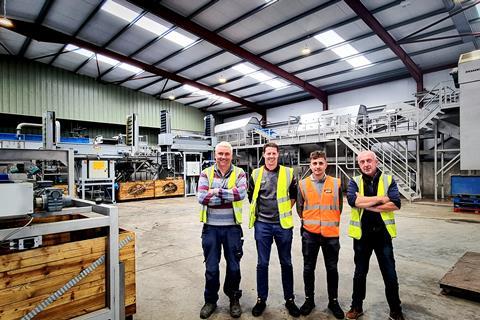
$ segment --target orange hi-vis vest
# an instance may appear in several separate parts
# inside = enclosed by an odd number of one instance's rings
[[[323,186],[323,190],[319,190],[318,186],[312,180],[311,176],[308,177],[302,180],[300,184],[300,189],[304,200],[303,219],[303,227],[308,231],[316,234],[320,234],[325,237],[339,237],[340,211],[340,207],[339,190],[340,180],[327,175],[326,176]]]

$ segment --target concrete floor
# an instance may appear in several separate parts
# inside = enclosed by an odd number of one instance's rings
[[[120,203],[120,226],[136,232],[137,280],[137,320],[156,319],[198,319],[200,309],[203,303],[204,269],[200,237],[202,225],[198,220],[199,205],[194,197]],[[434,206],[430,204],[410,204],[405,201],[401,211],[397,214],[398,238],[394,240],[395,254],[400,286],[400,293],[406,318],[410,320],[433,319],[480,319],[480,303],[441,294],[438,282],[466,251],[480,251],[480,214],[453,214],[451,206]],[[253,232],[244,224],[244,256],[241,263],[243,296],[241,300],[243,311],[242,319],[254,319],[250,311],[256,300],[256,254]],[[351,301],[353,269],[354,270],[352,241],[347,235],[349,208],[346,204],[341,223],[341,246],[339,266],[339,302],[346,311]],[[367,297],[364,303],[365,314],[361,320],[388,319],[388,311],[383,284],[376,260],[372,257],[367,286]],[[270,293],[263,319],[291,319],[283,305],[283,301],[278,258],[276,251],[272,250],[270,270]],[[335,319],[326,308],[327,301],[324,266],[320,255],[317,267],[316,288],[316,309],[306,319]],[[296,301],[300,307],[304,300],[302,272],[303,262],[299,232],[296,226],[292,251],[294,268]],[[228,300],[221,292],[217,310],[209,319],[230,319],[228,311]],[[221,278],[225,269],[223,264]],[[294,223],[300,224],[297,218]]]

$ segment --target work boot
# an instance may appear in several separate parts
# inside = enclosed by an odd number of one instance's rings
[[[294,317],[299,317],[300,315],[300,311],[296,304],[295,303],[293,298],[289,298],[291,299],[286,300],[285,306],[289,312],[290,315]]]
[[[235,318],[239,318],[241,316],[242,312],[242,310],[239,302],[239,298],[237,297],[232,297],[234,298],[230,299],[230,313],[231,317]]]
[[[300,313],[305,316],[309,315],[311,313],[315,306],[314,299],[313,297],[306,297],[304,304],[302,305],[300,309]]]
[[[401,310],[397,310],[399,311],[391,311],[389,316],[389,320],[405,320],[405,319]]]
[[[266,307],[266,305],[265,301],[260,298],[257,298],[257,300],[256,304],[253,308],[252,310],[252,314],[254,317],[258,317],[258,316],[262,315],[262,314]]]
[[[339,304],[337,299],[332,299],[329,301],[328,308],[333,314],[337,319],[344,319],[345,317],[344,311],[342,309]]]
[[[201,309],[200,314],[200,318],[202,319],[206,319],[212,315],[212,314],[215,310],[217,306],[217,304],[215,303],[210,303],[208,302],[204,304],[204,305]]]
[[[363,310],[361,309],[356,308],[352,307],[347,313],[346,315],[346,319],[349,320],[356,320],[363,315]]]

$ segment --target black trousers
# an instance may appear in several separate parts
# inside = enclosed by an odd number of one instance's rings
[[[385,294],[391,311],[396,311],[401,310],[401,302],[399,296],[399,288],[395,265],[392,240],[386,229],[384,229],[363,234],[361,240],[353,240],[354,252],[355,270],[353,282],[352,307],[362,310],[362,304],[366,294],[366,281],[369,268],[369,263],[372,253],[375,252],[385,286]]]
[[[338,269],[337,267],[340,247],[339,238],[337,237],[323,237],[322,235],[312,233],[303,229],[302,232],[302,251],[304,259],[304,269],[303,273],[305,290],[305,296],[313,298],[314,296],[315,284],[315,272],[318,254],[321,246],[322,250],[327,277],[327,286],[328,296],[330,300],[338,298]]]

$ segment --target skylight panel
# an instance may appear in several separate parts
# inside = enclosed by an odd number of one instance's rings
[[[199,91],[195,91],[195,94],[204,96],[211,95],[211,93],[207,91],[203,90],[197,90]]]
[[[363,56],[353,58],[345,60],[354,67],[356,68],[365,66],[371,64],[371,63],[367,58]]]
[[[108,57],[100,54],[97,54],[97,60],[111,65],[115,65],[119,63],[119,61]]]
[[[336,53],[339,56],[343,58],[349,56],[353,55],[358,53],[358,51],[353,47],[349,44],[348,44],[335,48],[333,48],[332,51]]]
[[[145,17],[140,18],[135,24],[136,25],[148,31],[157,35],[163,34],[166,30],[167,32],[168,28],[159,23],[152,20],[152,19]]]
[[[332,46],[339,43],[346,41],[334,31],[333,30],[329,30],[329,31],[324,32],[313,37],[327,47]]]
[[[101,10],[103,10],[109,13],[129,22],[133,20],[134,18],[138,16],[139,13],[138,13],[119,4],[111,0],[108,0],[101,8]]]
[[[216,96],[218,97],[217,101],[224,103],[222,104],[232,102],[231,100],[225,97],[220,97]]]
[[[183,87],[186,91],[193,92],[195,92],[201,90],[193,86],[186,84],[187,85],[183,85]]]
[[[231,68],[243,74],[249,74],[255,71],[256,70],[248,66],[244,63],[242,63],[234,66]]]
[[[264,83],[276,89],[282,89],[287,87],[288,85],[288,84],[277,79],[272,79],[270,80],[264,82]]]
[[[119,68],[129,71],[133,72],[134,73],[138,73],[144,70],[126,63],[121,63],[119,66]]]
[[[173,31],[171,32],[165,36],[165,38],[181,46],[186,47],[196,41],[178,32],[174,31]]]
[[[74,45],[70,44],[69,43],[66,47],[66,50],[70,51],[74,51],[73,52],[89,58],[94,54],[94,53],[88,50],[81,48],[78,47]]]
[[[248,76],[253,78],[259,81],[259,82],[263,82],[272,79],[272,77],[260,71],[257,72],[253,73],[252,73],[248,75]]]

